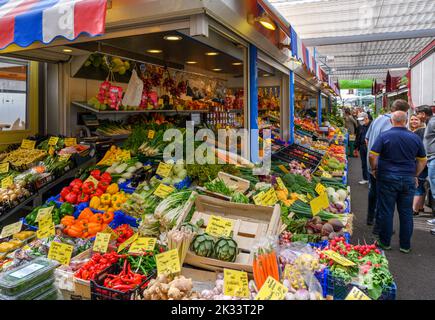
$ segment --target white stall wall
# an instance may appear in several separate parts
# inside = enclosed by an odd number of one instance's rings
[[[416,65],[411,69],[411,93],[412,101],[414,106],[425,105],[435,105],[435,52],[429,56]]]

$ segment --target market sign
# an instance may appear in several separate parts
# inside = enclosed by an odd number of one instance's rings
[[[206,233],[216,237],[228,237],[230,236],[232,231],[233,231],[234,222],[231,220],[226,219],[221,217],[212,215],[209,219],[208,222],[206,229]]]
[[[177,249],[173,249],[168,251],[158,254],[155,256],[156,260],[158,275],[179,273],[181,270],[180,261]]]
[[[256,297],[255,300],[284,300],[285,296],[288,291],[287,287],[286,287],[279,282],[275,279],[273,277],[269,276],[261,288]]]
[[[243,298],[250,298],[250,293],[248,285],[248,277],[247,272],[228,269],[224,269],[224,294],[227,296],[233,296]]]
[[[356,79],[352,80],[339,80],[339,85],[340,89],[371,89],[373,85],[373,80],[369,79]]]
[[[368,296],[361,291],[361,290],[354,286],[347,296],[346,296],[345,300],[371,300]]]

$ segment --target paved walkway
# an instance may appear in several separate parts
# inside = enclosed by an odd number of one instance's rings
[[[435,237],[429,233],[430,227],[426,224],[426,220],[432,217],[428,214],[418,216],[414,220],[414,230],[412,242],[412,250],[410,254],[404,254],[399,252],[399,234],[398,215],[396,214],[394,220],[395,225],[394,229],[396,232],[392,239],[392,250],[387,252],[386,254],[390,264],[390,269],[395,279],[398,288],[397,299],[405,300],[424,299],[435,299]],[[373,236],[371,232],[371,227],[366,225],[367,200],[368,185],[361,186],[357,183],[361,178],[361,167],[359,158],[350,158],[349,163],[349,183],[351,187],[352,207],[352,211],[355,215],[354,226],[354,232],[352,238],[352,243],[373,241]]]

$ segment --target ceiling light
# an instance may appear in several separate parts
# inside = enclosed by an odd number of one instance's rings
[[[150,49],[146,51],[149,53],[155,54],[162,53],[162,50],[156,49]]]
[[[186,64],[192,64],[190,65],[197,64],[197,62],[195,61],[186,61]]]
[[[223,70],[219,68],[215,68],[211,70],[217,72],[222,71]]]
[[[253,14],[249,14],[248,17],[248,23],[253,24],[256,22],[258,22],[265,28],[273,31],[277,29],[276,25],[272,19],[270,18],[266,12],[264,12],[258,17],[254,17],[254,15]]]
[[[231,64],[234,66],[239,66],[243,64],[242,62],[235,62]]]
[[[182,37],[177,35],[166,35],[168,36],[164,36],[164,40],[171,41],[178,41],[182,39]]]
[[[71,49],[63,49],[62,51],[65,53],[70,53],[74,51]]]
[[[266,73],[262,75],[264,76],[262,77],[269,77],[271,75],[267,73]]]
[[[208,52],[206,53],[205,54],[205,55],[210,56],[216,56],[220,54],[217,52]]]

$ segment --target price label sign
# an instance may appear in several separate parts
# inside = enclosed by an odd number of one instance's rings
[[[11,224],[8,225],[4,227],[3,228],[0,235],[0,238],[5,238],[17,233],[21,231],[22,227],[22,221],[18,221],[18,222]]]
[[[89,182],[93,182],[95,187],[97,187],[97,186],[99,182],[98,180],[91,175],[83,182],[85,183],[91,181]]]
[[[164,177],[169,177],[170,174],[172,170],[173,166],[173,164],[169,164],[162,162],[161,161],[158,167],[156,172],[159,176]]]
[[[155,135],[155,131],[153,130],[149,130],[148,133],[148,139],[153,139]]]
[[[284,190],[286,189],[286,187],[281,178],[279,177],[276,178],[276,179],[279,189]]]
[[[234,226],[234,222],[231,220],[227,219],[217,216],[211,215],[208,221],[208,223],[206,229],[206,233],[216,237],[224,236],[225,237],[229,237],[232,231]]]
[[[55,260],[62,264],[63,265],[69,265],[74,246],[68,244],[52,241],[50,245],[49,251],[47,257],[50,259]]]
[[[53,136],[49,138],[48,145],[53,146],[57,145],[59,138],[60,137],[55,137]]]
[[[35,220],[38,221],[43,217],[46,215],[51,217],[51,212],[53,211],[54,207],[55,206],[52,206],[48,207],[39,209]]]
[[[138,238],[138,234],[137,233],[135,234],[121,244],[119,245],[118,250],[117,252],[121,252],[122,250],[126,248]]]
[[[180,262],[179,258],[178,251],[177,249],[174,249],[158,254],[155,256],[156,260],[158,275],[179,273],[181,270]]]
[[[54,223],[49,224],[51,225],[46,226],[43,228],[40,227],[37,231],[36,234],[38,239],[44,239],[48,237],[56,235],[55,234],[55,227]]]
[[[332,175],[327,172],[323,172],[322,175],[322,177],[329,178],[329,179],[332,178]]]
[[[270,188],[264,195],[262,201],[263,205],[266,206],[271,206],[275,205],[278,201],[275,190],[272,188]]]
[[[46,229],[50,227],[53,223],[52,216],[49,212],[48,214],[40,215],[39,216],[38,225],[39,229]]]
[[[323,192],[324,194],[326,190],[326,186],[325,188],[321,183],[318,183],[315,188],[315,190],[320,196]]]
[[[107,233],[111,235],[111,240],[115,240],[120,236],[109,226],[108,226],[102,231],[100,232],[105,233]]]
[[[166,184],[161,183],[154,192],[153,194],[163,199],[165,198],[175,190],[175,188],[174,187],[165,185]]]
[[[13,185],[14,181],[13,177],[11,175],[1,180],[1,188],[4,189],[8,188],[9,186]]]
[[[338,253],[331,250],[325,250],[327,251],[323,251],[323,253],[336,262],[341,265],[346,267],[349,266],[355,266],[355,263],[343,257],[339,254]]]
[[[4,162],[6,163],[0,163],[0,174],[3,174],[9,172],[9,162]]]
[[[322,193],[319,197],[317,197],[310,201],[311,210],[313,215],[314,216],[318,214],[322,209],[325,209],[329,207],[329,201],[328,197],[326,193]]]
[[[77,145],[77,139],[75,138],[65,138],[64,141],[65,146],[68,147],[74,146]]]
[[[285,174],[290,173],[288,169],[283,165],[279,165],[278,167],[281,171],[285,173]]]
[[[131,253],[135,253],[139,254],[148,251],[153,251],[157,242],[156,238],[141,237],[131,244],[131,245],[128,252]]]
[[[24,149],[34,149],[36,144],[36,141],[27,139],[23,139],[21,144],[21,148]]]
[[[93,247],[93,251],[99,252],[102,253],[106,253],[108,248],[109,243],[111,238],[111,234],[109,233],[98,232],[96,235],[95,241]]]
[[[261,192],[254,196],[253,197],[254,203],[257,205],[263,205],[263,202],[262,201],[265,194],[264,190],[263,192],[262,190]]]
[[[273,277],[269,276],[261,288],[256,297],[255,300],[284,300],[285,296],[288,291],[287,287],[286,287],[274,279]]]
[[[67,161],[71,158],[71,154],[64,154],[59,156],[59,161]]]
[[[250,298],[250,293],[248,285],[248,276],[246,272],[228,269],[224,269],[224,294],[227,296],[234,296],[244,298]]]
[[[361,290],[354,286],[347,296],[346,296],[345,300],[373,300],[361,291]]]

